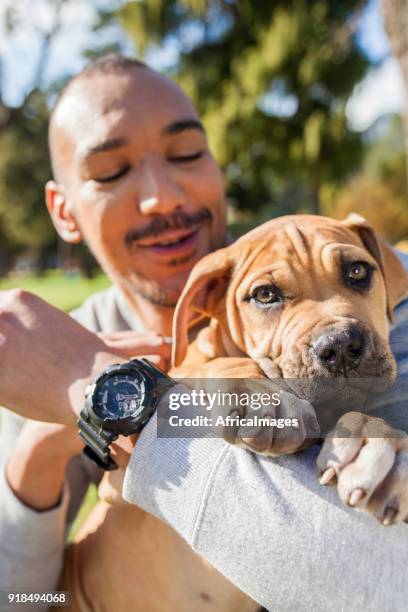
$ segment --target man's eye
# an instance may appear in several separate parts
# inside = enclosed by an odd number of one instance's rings
[[[102,183],[112,182],[120,178],[125,175],[128,171],[129,170],[129,166],[127,166],[110,175],[97,178],[93,179],[97,182]]]
[[[170,162],[179,163],[186,163],[195,161],[199,159],[203,156],[204,151],[198,151],[198,152],[188,155],[171,156],[167,158]]]
[[[350,287],[354,288],[366,288],[370,285],[373,269],[371,265],[365,262],[357,261],[346,264],[345,271],[345,278],[346,282]]]
[[[273,285],[265,285],[256,288],[249,297],[249,301],[253,301],[259,305],[264,307],[283,302],[283,297],[281,293],[277,287]]]

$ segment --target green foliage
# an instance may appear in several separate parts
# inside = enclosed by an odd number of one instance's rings
[[[95,484],[91,484],[88,488],[85,497],[77,515],[69,531],[68,536],[68,542],[72,542],[81,526],[85,521],[88,515],[96,504],[98,500],[98,493],[97,488]]]
[[[408,239],[408,223],[406,159],[404,144],[403,129],[401,117],[396,115],[383,117],[371,128],[366,136],[367,141],[363,167],[363,173],[355,176],[342,188],[336,192],[325,191],[323,199],[323,209],[325,213],[340,219],[344,218],[351,212],[357,212],[363,216],[387,239],[393,243]]]
[[[0,225],[9,248],[13,253],[27,248],[37,252],[45,248],[56,245],[56,237],[44,203],[44,185],[51,175],[48,158],[47,135],[47,122],[48,112],[43,94],[37,90],[28,98],[18,121],[13,122],[0,133]]]
[[[176,39],[180,47],[180,62],[169,72],[193,98],[204,120],[214,152],[227,174],[229,192],[243,207],[257,210],[269,202],[292,181],[305,187],[306,207],[315,208],[319,190],[323,184],[340,182],[361,161],[362,147],[360,136],[348,130],[345,113],[345,104],[355,85],[364,75],[368,62],[356,44],[353,34],[354,18],[363,3],[356,1],[333,2],[322,0],[265,1],[233,0],[147,0],[127,2],[119,12],[119,19],[134,41],[140,55],[156,44],[164,44]],[[276,104],[286,104],[286,110],[276,110]]]

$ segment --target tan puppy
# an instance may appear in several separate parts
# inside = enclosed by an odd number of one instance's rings
[[[388,345],[388,320],[394,307],[408,290],[408,279],[399,261],[390,249],[381,243],[364,219],[353,217],[342,223],[320,217],[294,216],[274,220],[254,230],[229,247],[207,256],[196,265],[181,296],[175,315],[174,375],[196,377],[335,377],[346,374],[364,377],[381,376],[390,384],[396,376],[395,362]],[[60,589],[71,591],[72,609],[81,611],[100,610],[139,610],[180,612],[207,610],[211,612],[258,610],[256,605],[201,559],[169,528],[137,508],[122,503],[121,494],[121,471],[107,475],[99,489],[103,501],[96,506],[78,535],[76,543],[68,549]],[[408,453],[406,437],[389,441],[377,440],[377,452],[362,454],[371,443],[367,437],[365,417],[351,416],[351,427],[361,435],[345,444],[335,447],[333,440],[326,443],[319,458],[321,471],[330,466],[339,474],[339,491],[345,501],[363,504],[363,498],[353,492],[360,487],[367,499],[378,483],[378,460],[386,453],[391,475],[396,458]],[[390,494],[400,496],[401,509],[390,518],[401,521],[408,512],[408,499],[401,499],[402,481],[408,482],[408,472],[398,479],[394,476],[376,509],[366,507],[377,515],[380,505],[385,512]],[[194,310],[210,319],[210,324],[199,333],[195,342],[188,347],[187,327]],[[286,452],[292,452],[301,446],[303,440],[296,439]],[[119,457],[122,466],[126,467],[126,456]],[[354,472],[343,480],[348,469]],[[109,576],[109,583],[100,578]]]
[[[297,215],[275,219],[253,230],[232,245],[205,257],[193,269],[177,305],[174,323],[174,343],[173,359],[177,375],[187,377],[241,377],[240,369],[249,367],[248,358],[253,360],[253,377],[264,375],[270,378],[322,378],[345,377],[377,379],[385,389],[395,381],[396,365],[387,340],[394,307],[408,292],[408,276],[393,250],[384,243],[362,217],[352,214],[343,223],[319,216]],[[342,501],[369,511],[385,524],[404,520],[408,514],[408,437],[386,425],[384,421],[360,414],[348,414],[339,421],[338,432],[347,427],[349,438],[338,438],[335,431],[324,444],[318,463],[325,484],[338,475],[338,488]],[[211,318],[211,324],[199,333],[195,342],[187,347],[187,324],[194,310]],[[285,453],[297,451],[304,441],[295,436],[284,449]],[[276,455],[283,450],[278,439],[276,448],[273,442],[267,449],[269,454]]]

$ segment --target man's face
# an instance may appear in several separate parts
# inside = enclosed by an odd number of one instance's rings
[[[73,222],[102,267],[116,284],[129,295],[136,292],[154,303],[170,306],[174,305],[192,267],[202,256],[222,245],[225,231],[225,213],[223,187],[220,171],[209,151],[206,138],[192,103],[175,84],[148,69],[136,68],[126,73],[101,75],[97,74],[78,81],[71,86],[55,113],[51,135],[51,145],[63,188],[66,210],[71,211]]]

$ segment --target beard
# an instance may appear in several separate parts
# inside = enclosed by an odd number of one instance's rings
[[[181,291],[166,289],[161,286],[158,282],[141,278],[140,276],[133,276],[126,281],[126,287],[128,295],[138,295],[151,304],[166,308],[174,309],[181,293]]]
[[[126,280],[126,290],[129,295],[136,294],[155,306],[174,309],[196,260],[195,253],[183,257],[175,258],[167,263],[169,267],[169,276],[180,276],[180,282],[176,284],[176,288],[165,288],[159,282],[145,277],[140,273],[130,275]],[[215,220],[209,209],[201,208],[193,215],[189,216],[181,212],[165,217],[154,218],[148,227],[131,231],[125,236],[125,243],[128,249],[132,249],[133,242],[139,238],[152,237],[160,237],[160,234],[168,229],[188,229],[197,225],[197,222],[201,222],[203,227],[205,227],[209,237],[208,252],[211,252],[225,245],[225,236],[220,237],[219,232],[211,231]],[[177,267],[186,264],[190,259],[192,262],[191,267],[177,273]]]

